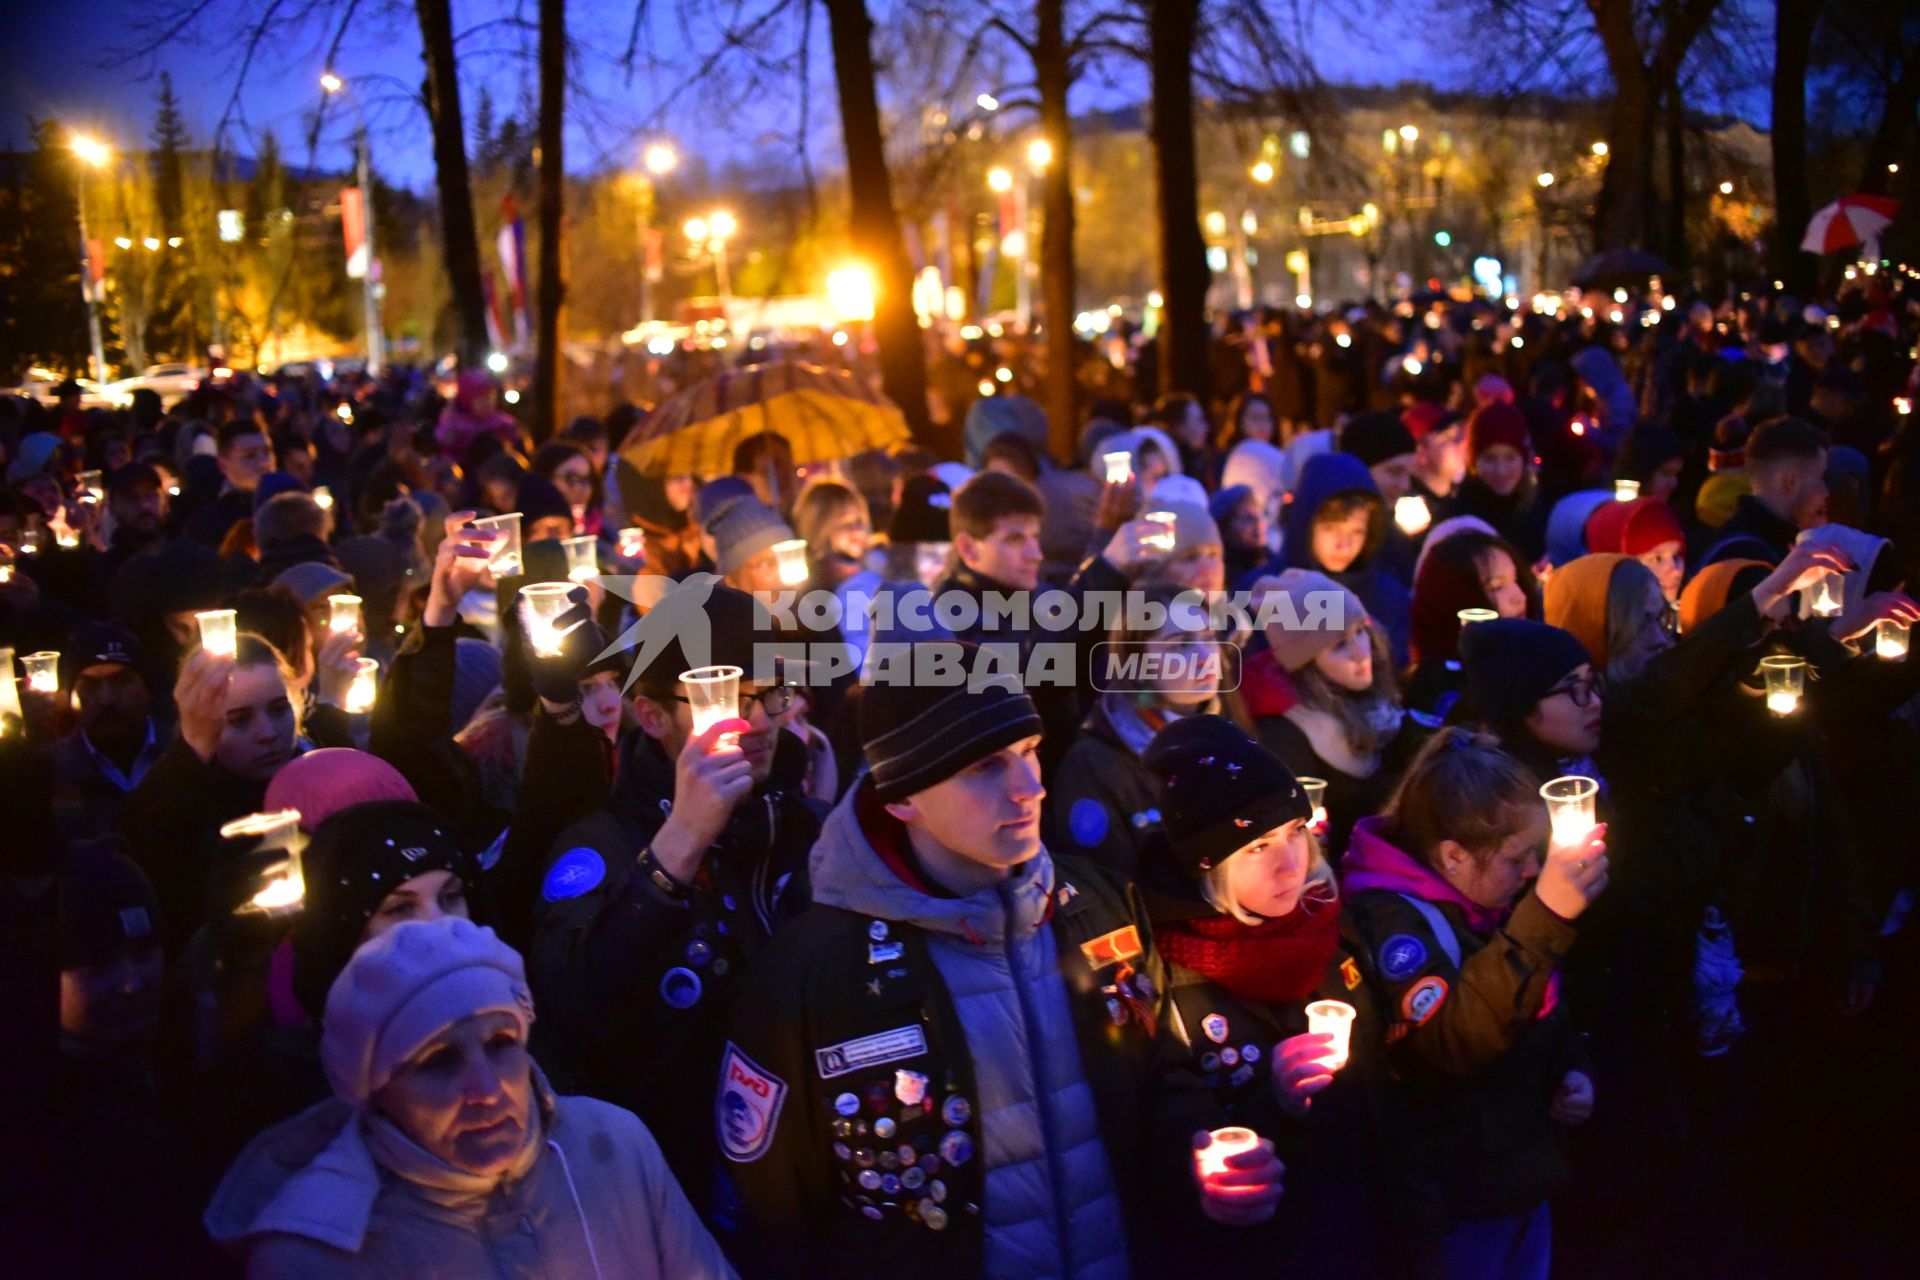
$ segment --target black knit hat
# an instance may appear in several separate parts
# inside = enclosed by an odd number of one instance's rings
[[[515,504],[522,516],[524,537],[525,527],[542,518],[555,517],[572,518],[572,509],[552,481],[536,472],[525,476],[520,483]]]
[[[1463,628],[1460,635],[1460,650],[1468,704],[1494,726],[1519,722],[1563,678],[1591,660],[1583,644],[1568,631],[1539,622],[1516,618],[1490,621]]]
[[[1303,788],[1280,759],[1223,716],[1205,715],[1180,718],[1156,732],[1142,756],[1142,763],[1163,782],[1162,822],[1174,865],[1195,883],[1247,843],[1290,821],[1311,819],[1312,807]]]
[[[80,673],[91,666],[115,664],[143,671],[143,654],[133,634],[120,623],[109,621],[89,621],[76,628],[60,655],[60,688],[71,692]]]
[[[1358,457],[1369,467],[1376,466],[1394,457],[1415,453],[1416,444],[1412,434],[1397,413],[1384,411],[1359,414],[1349,421],[1340,432],[1339,446],[1342,451]]]
[[[940,669],[959,672],[956,684],[877,683],[861,691],[858,734],[879,800],[897,802],[935,785],[1012,744],[1043,732],[1039,713],[1018,680],[1010,675],[977,680],[967,678],[979,659],[979,646],[955,641],[926,641],[914,644],[899,665],[905,670]]]
[[[947,485],[931,474],[922,474],[908,481],[903,488],[900,504],[894,513],[888,532],[889,541],[894,544],[911,543],[943,543],[951,541],[950,524],[951,492]]]
[[[77,850],[62,859],[58,871],[58,965],[63,970],[90,967],[111,961],[123,948],[139,949],[158,945],[161,939],[158,897],[146,876],[130,858],[99,845]]]
[[[368,922],[385,898],[407,880],[430,871],[447,870],[459,876],[471,895],[479,886],[479,867],[458,843],[455,825],[433,808],[415,801],[393,800],[354,804],[328,817],[315,830],[301,858],[305,890],[303,905],[292,932],[295,995],[308,1013],[318,1019],[328,991],[358,945]]]

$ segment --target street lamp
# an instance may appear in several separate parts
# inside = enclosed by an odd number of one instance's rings
[[[1417,127],[1411,124],[1399,126],[1398,133],[1403,142],[1411,144],[1417,141],[1419,137],[1419,131]]]
[[[1038,137],[1029,142],[1026,153],[1029,166],[1037,172],[1049,167],[1053,159],[1053,149],[1051,144],[1045,137]]]
[[[1551,187],[1555,181],[1555,174],[1543,171],[1536,178],[1537,183],[1542,189]]]
[[[107,378],[90,241],[87,228],[85,196],[85,175],[83,171],[76,171],[77,217],[79,226],[81,281],[88,322],[93,378],[98,383],[104,384]],[[69,146],[79,160],[96,170],[105,167],[113,158],[112,148],[104,142],[83,134],[74,134],[69,139]]]
[[[998,110],[1000,104],[997,98],[990,94],[983,92],[976,97],[976,104],[982,111],[990,113]]]
[[[358,101],[350,98],[358,123],[355,146],[356,158],[356,184],[360,192],[361,246],[364,252],[364,264],[361,274],[363,290],[363,315],[366,332],[366,373],[376,379],[383,371],[385,350],[384,331],[376,272],[375,203],[371,175],[370,140],[364,113]],[[329,69],[320,76],[320,84],[328,98],[341,94],[345,87],[344,80]]]
[[[1255,163],[1250,169],[1250,177],[1257,183],[1264,185],[1272,182],[1275,176],[1275,169],[1271,162],[1263,159]]]
[[[663,176],[676,168],[678,163],[677,151],[670,143],[656,142],[648,145],[643,152],[643,164],[647,171],[656,177]]]
[[[1719,184],[1718,190],[1723,196],[1733,194],[1734,186],[1731,181],[1724,181]]]
[[[1598,158],[1606,158],[1609,154],[1609,145],[1604,141],[1597,141],[1592,144],[1591,149],[1592,155]]]
[[[1013,177],[1009,170],[1003,167],[996,166],[990,169],[987,176],[989,188],[996,193],[1004,194],[1013,189]]]

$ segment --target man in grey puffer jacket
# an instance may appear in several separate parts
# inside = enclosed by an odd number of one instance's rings
[[[724,1240],[747,1275],[991,1277],[995,1280],[1121,1280],[1146,1268],[1146,1247],[1129,1233],[1144,1215],[1128,1211],[1142,1127],[1137,1092],[1151,1069],[1159,986],[1149,938],[1124,889],[1085,864],[1051,858],[1040,842],[1039,715],[1013,680],[971,687],[872,686],[862,693],[861,736],[870,772],[830,816],[811,860],[815,905],[781,932],[749,973],[732,1017],[715,1122],[741,1202],[719,1213]],[[976,649],[946,642],[965,668]]]

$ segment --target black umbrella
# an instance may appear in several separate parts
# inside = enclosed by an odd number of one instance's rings
[[[1607,287],[1644,283],[1650,276],[1671,276],[1673,268],[1654,253],[1636,249],[1615,249],[1599,253],[1583,264],[1573,276],[1573,283],[1583,288]]]

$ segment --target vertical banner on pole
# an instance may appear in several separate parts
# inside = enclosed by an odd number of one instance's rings
[[[96,304],[103,302],[105,297],[104,288],[106,266],[103,242],[98,239],[90,238],[86,242],[86,253],[88,265],[88,278],[83,282],[88,297]]]
[[[502,301],[511,303],[517,347],[525,348],[529,341],[531,325],[528,303],[524,225],[513,194],[509,192],[504,196],[502,204],[502,225],[497,237],[496,245],[503,273],[506,296]]]
[[[356,186],[342,189],[340,196],[342,226],[346,255],[346,275],[352,279],[365,279],[369,271],[369,254],[365,231],[365,204],[362,189]]]
[[[495,288],[492,272],[483,271],[482,276],[485,318],[489,345],[493,351],[504,352],[507,348],[498,293]]]

